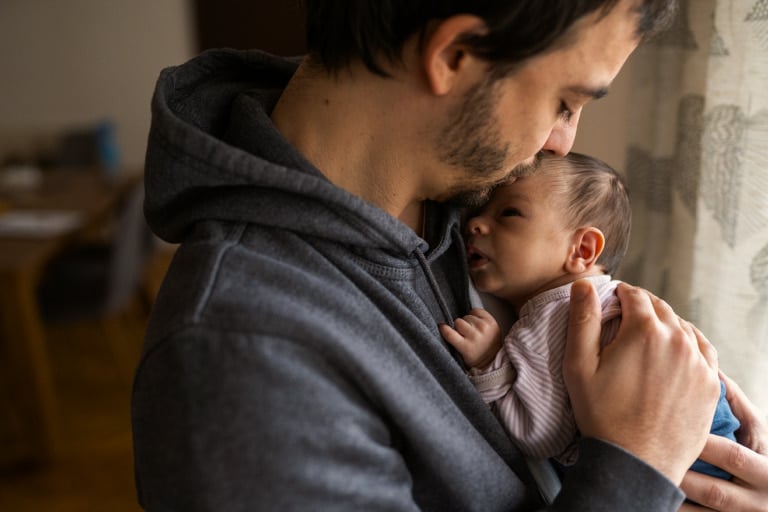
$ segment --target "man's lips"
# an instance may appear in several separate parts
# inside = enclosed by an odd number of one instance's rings
[[[489,258],[483,253],[470,244],[467,248],[467,259],[470,269],[475,269],[483,266],[489,262]]]

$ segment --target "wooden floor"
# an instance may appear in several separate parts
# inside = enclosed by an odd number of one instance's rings
[[[130,392],[131,374],[137,361],[146,320],[145,310],[138,301],[130,310],[108,322],[88,322],[50,327],[46,334],[53,372],[58,414],[58,438],[54,460],[47,465],[36,467],[13,466],[0,468],[0,512],[133,512],[141,510],[136,501],[133,474],[130,420]],[[12,451],[13,433],[2,428],[9,418],[0,414],[0,450]],[[164,260],[154,268],[155,274],[151,276],[153,286],[164,272]]]

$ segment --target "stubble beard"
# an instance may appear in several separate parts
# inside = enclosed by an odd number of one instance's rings
[[[540,160],[539,156],[532,162],[519,164],[512,169],[501,179],[490,180],[504,168],[510,152],[509,144],[503,144],[497,125],[494,108],[501,94],[498,81],[490,78],[478,84],[468,91],[464,103],[449,116],[449,120],[437,139],[438,155],[441,161],[455,168],[459,171],[471,174],[472,178],[449,192],[446,202],[453,206],[461,208],[475,208],[485,203],[495,187],[507,181],[508,177],[518,177],[530,174],[537,168]]]
[[[456,190],[445,203],[458,208],[478,208],[486,204],[495,188],[505,183],[511,178],[523,177],[533,174],[539,167],[541,160],[541,154],[539,153],[532,162],[519,164],[512,169],[508,174],[501,179],[487,185],[470,189]]]

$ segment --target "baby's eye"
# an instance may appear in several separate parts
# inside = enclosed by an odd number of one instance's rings
[[[510,208],[505,208],[501,213],[502,218],[503,217],[509,217],[520,216],[523,214],[516,208],[508,207]]]

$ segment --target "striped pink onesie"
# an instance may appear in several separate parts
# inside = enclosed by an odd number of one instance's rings
[[[562,375],[562,361],[565,347],[571,284],[543,292],[529,300],[521,309],[518,320],[513,324],[504,340],[504,345],[489,368],[483,371],[472,370],[470,377],[486,403],[493,402],[497,413],[511,436],[526,455],[537,458],[556,457],[562,464],[573,464],[577,458],[576,442],[578,434]],[[620,321],[621,310],[615,290],[619,281],[611,280],[609,275],[590,277],[598,292],[602,305],[602,322],[601,345],[605,346],[615,337]]]

